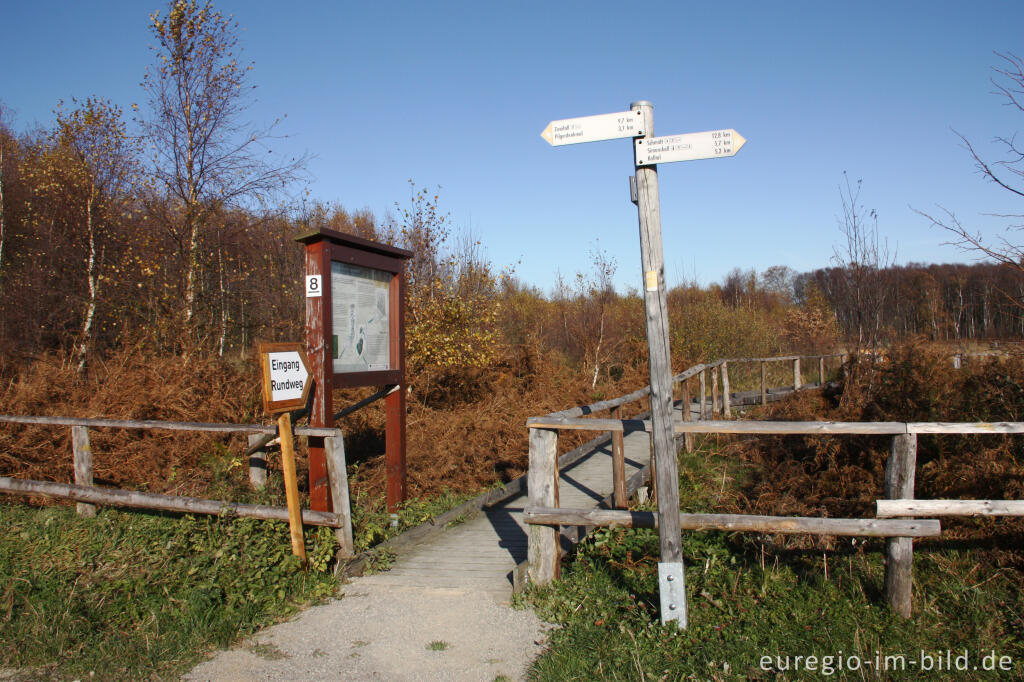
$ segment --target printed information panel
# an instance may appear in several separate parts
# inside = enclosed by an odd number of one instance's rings
[[[334,374],[386,370],[391,369],[390,348],[389,292],[392,273],[331,261],[332,321],[332,365]]]

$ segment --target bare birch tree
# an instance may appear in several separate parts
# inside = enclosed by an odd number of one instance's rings
[[[145,74],[143,85],[149,96],[153,117],[142,123],[153,151],[155,176],[175,202],[174,210],[165,220],[181,247],[183,318],[190,328],[196,311],[202,238],[207,231],[212,211],[220,207],[242,206],[248,202],[265,202],[302,176],[306,158],[274,159],[269,148],[278,120],[266,127],[250,127],[241,119],[251,104],[247,75],[253,65],[241,65],[237,36],[238,24],[207,2],[201,6],[194,0],[171,0],[164,15],[158,12],[150,16],[156,62]]]

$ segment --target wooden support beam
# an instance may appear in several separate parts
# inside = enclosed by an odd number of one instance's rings
[[[71,431],[73,452],[75,484],[81,486],[93,486],[92,450],[86,426],[72,426]],[[96,513],[95,505],[79,502],[76,506],[77,513],[84,517],[94,517]]]
[[[249,483],[255,489],[261,489],[266,485],[267,475],[267,454],[266,445],[273,439],[273,435],[248,434],[248,448],[246,452],[248,459]]]
[[[341,556],[346,558],[354,555],[354,543],[351,516],[351,510],[346,460],[342,434],[339,429],[336,436],[326,437],[324,441],[327,468],[331,493],[332,510],[339,518],[341,525],[336,531],[336,536],[339,542]]]
[[[904,618],[910,617],[912,609],[912,571],[913,549],[911,537],[892,537],[887,540],[885,571],[885,591],[887,599],[893,611]],[[917,441],[916,434],[894,435],[890,456],[886,464],[885,475],[885,494],[888,499],[913,499],[915,478]]]
[[[762,406],[767,405],[767,362],[763,360],[760,362],[761,376],[761,402]]]
[[[706,403],[707,399],[706,384],[706,370],[702,370],[700,373],[699,384],[700,400],[699,419],[704,420],[708,418],[707,408]]]
[[[153,429],[180,431],[224,433],[256,433],[275,434],[277,430],[275,425],[249,424],[203,423],[195,422],[177,422],[150,420],[123,420],[92,418],[84,418],[19,415],[0,415],[0,423],[33,424],[55,426],[83,426],[94,428]],[[300,436],[327,436],[333,434],[334,428],[307,427],[294,427],[293,434]]]
[[[906,500],[876,500],[877,516],[881,518],[927,516],[1024,516],[1024,500]]]
[[[691,396],[688,381],[685,380],[681,382],[682,388],[682,417],[683,421],[688,422],[692,420],[691,409]],[[687,432],[684,436],[684,448],[687,453],[692,453],[694,448],[694,436]]]
[[[798,357],[793,359],[793,369],[794,391],[800,391],[802,384],[800,364],[800,358]]]
[[[139,491],[72,485],[49,482],[0,477],[0,492],[27,495],[37,495],[86,502],[92,504],[147,509],[156,509],[175,512],[247,517],[269,520],[288,521],[288,508],[166,495]],[[338,527],[340,521],[334,513],[302,510],[302,523],[309,525]]]
[[[824,386],[825,380],[825,373],[824,356],[820,356],[818,359],[819,371],[819,386]]]
[[[731,403],[730,388],[728,368],[728,362],[723,362],[721,366],[722,385],[723,415],[726,419],[731,418]]]
[[[623,431],[610,431],[612,446],[613,496],[614,504],[616,508],[622,509],[628,507],[628,500],[626,492],[624,445]],[[615,406],[610,413],[613,419],[622,420],[622,406]]]
[[[711,433],[795,435],[844,434],[877,435],[894,435],[907,433],[908,425],[900,422],[779,422],[732,420],[709,420],[707,421],[677,422],[673,426],[675,434],[692,433]],[[533,428],[600,431],[626,430],[631,431],[651,431],[650,420],[631,419],[619,420],[593,418],[558,419],[546,417],[532,417],[527,420],[527,426]]]
[[[558,496],[557,431],[548,429],[530,428],[530,441],[528,483],[528,490],[530,505],[544,507],[558,507]],[[548,584],[559,577],[560,567],[558,528],[532,526],[529,531],[528,550],[528,577],[531,583],[541,586]]]
[[[712,396],[711,405],[711,417],[713,420],[718,413],[719,415],[719,394],[718,383],[719,369],[717,366],[712,369],[711,380],[711,392]]]
[[[718,514],[698,514],[680,513],[680,529],[691,531],[724,531],[871,537],[937,537],[941,535],[940,521],[915,519],[910,521],[899,521],[887,519],[849,519]],[[563,525],[618,526],[640,528],[657,527],[657,515],[652,512],[598,509],[543,508],[531,506],[524,510],[524,522],[534,525]]]

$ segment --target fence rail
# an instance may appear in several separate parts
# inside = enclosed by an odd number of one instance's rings
[[[96,504],[217,515],[233,515],[264,519],[289,520],[287,508],[152,493],[94,486],[92,462],[93,452],[88,433],[89,428],[160,430],[190,432],[250,434],[250,439],[256,442],[257,448],[250,448],[255,456],[250,458],[250,482],[259,486],[265,479],[265,454],[256,453],[277,431],[277,427],[270,425],[100,419],[54,416],[0,415],[0,423],[56,427],[70,427],[75,485],[27,479],[0,477],[0,492],[24,495],[39,495],[76,501],[78,513],[88,517],[94,515]],[[294,435],[324,438],[329,480],[335,512],[301,511],[302,522],[309,525],[323,525],[335,528],[343,556],[351,556],[354,550],[350,505],[343,437],[340,429],[299,426],[293,428]]]

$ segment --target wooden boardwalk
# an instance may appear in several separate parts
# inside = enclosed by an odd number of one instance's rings
[[[529,499],[523,494],[487,508],[466,522],[452,526],[430,541],[402,553],[390,570],[375,577],[377,581],[397,587],[419,587],[445,589],[466,589],[487,593],[499,601],[509,601],[513,590],[513,577],[516,566],[527,560],[527,530],[521,514]],[[578,508],[595,507],[612,494],[612,446],[609,440],[560,472],[559,494],[561,506]],[[645,432],[629,432],[623,437],[627,479],[649,464],[651,455],[649,434]],[[677,404],[674,417],[681,420],[681,409]],[[563,544],[568,545],[569,541],[563,537]]]

